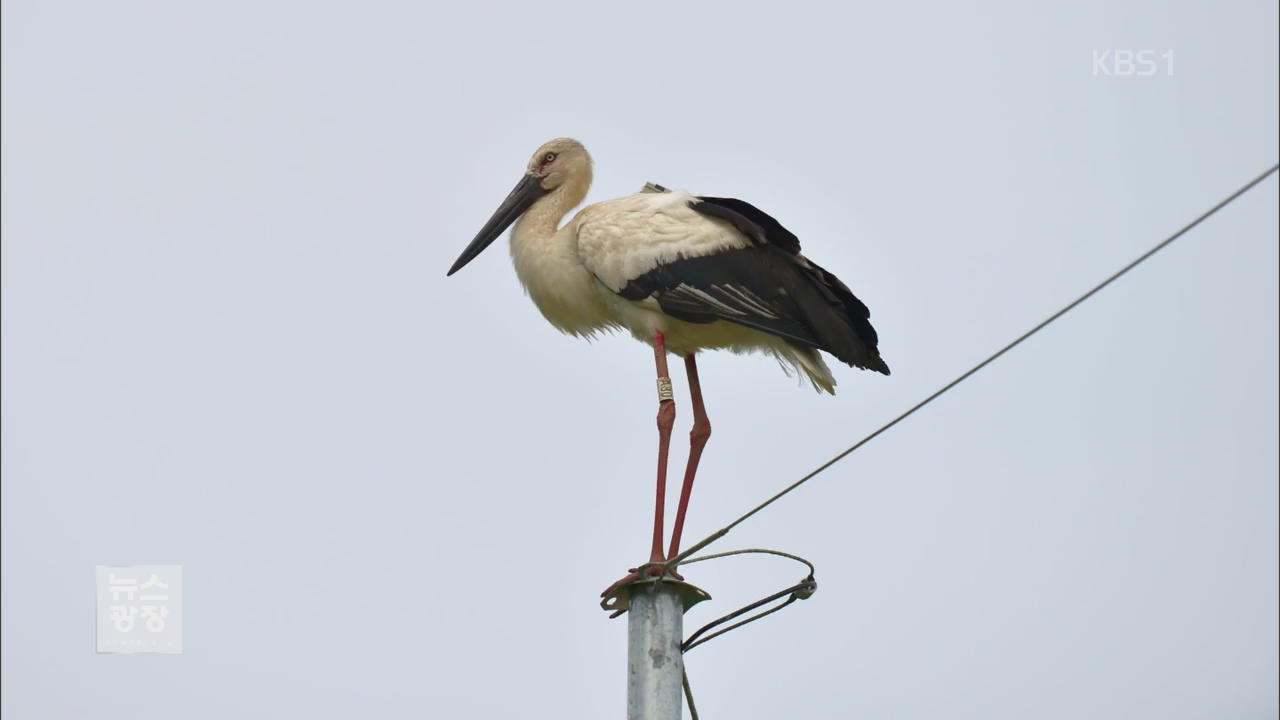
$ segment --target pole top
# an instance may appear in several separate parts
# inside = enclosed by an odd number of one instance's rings
[[[632,593],[654,590],[659,583],[675,589],[682,603],[684,613],[699,602],[712,599],[709,593],[689,583],[665,575],[660,577],[643,578],[616,588],[601,601],[601,608],[612,613],[609,618],[616,618],[629,610]]]

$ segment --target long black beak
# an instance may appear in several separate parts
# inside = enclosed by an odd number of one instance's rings
[[[450,276],[474,259],[496,239],[521,215],[537,200],[547,192],[540,187],[540,178],[526,173],[521,180],[461,254],[446,274]]]

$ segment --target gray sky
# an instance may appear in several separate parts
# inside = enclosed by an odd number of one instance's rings
[[[646,554],[654,455],[652,354],[626,336],[586,343],[556,334],[522,294],[501,244],[448,281],[443,274],[545,139],[581,138],[597,160],[591,202],[636,190],[644,181],[750,200],[779,218],[871,307],[892,378],[836,367],[841,394],[820,398],[762,357],[708,356],[700,363],[714,430],[693,499],[688,536],[697,540],[896,414],[1212,204],[1277,159],[1277,5],[1260,1],[1217,3],[1124,2],[704,5],[422,4],[6,2],[3,19],[3,707],[6,718],[436,717],[621,717],[625,703],[625,625],[596,609],[596,593]],[[689,653],[690,675],[704,718],[1274,718],[1277,702],[1277,184],[1274,177],[1101,296],[723,540],[717,549],[765,544],[816,561],[821,588],[811,601]],[[94,564],[173,563],[185,566],[185,655],[98,656],[93,653]],[[688,616],[689,628],[801,577],[785,562],[731,560],[691,568],[687,576],[717,597]],[[1096,77],[1090,65],[1096,49],[1174,50],[1173,76]],[[674,466],[682,466],[688,409],[680,377]]]

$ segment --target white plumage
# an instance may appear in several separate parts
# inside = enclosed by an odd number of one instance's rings
[[[704,256],[727,250],[748,247],[751,243],[744,235],[727,222],[697,213],[691,207],[698,199],[683,190],[664,193],[641,193],[594,204],[583,209],[565,229],[575,237],[579,256],[584,266],[611,291],[617,293],[631,280],[660,265],[668,264],[682,258]]]

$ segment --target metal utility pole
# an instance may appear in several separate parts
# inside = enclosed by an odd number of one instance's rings
[[[632,586],[628,622],[628,720],[680,720],[682,713],[682,691],[683,661],[680,647],[683,637],[683,604],[677,590],[671,583],[651,582]]]
[[[627,720],[681,720],[682,712],[684,667],[681,646],[683,639],[683,613],[692,605],[709,597],[705,592],[691,585],[669,578],[637,581],[626,587],[625,601],[628,618],[628,675]]]

